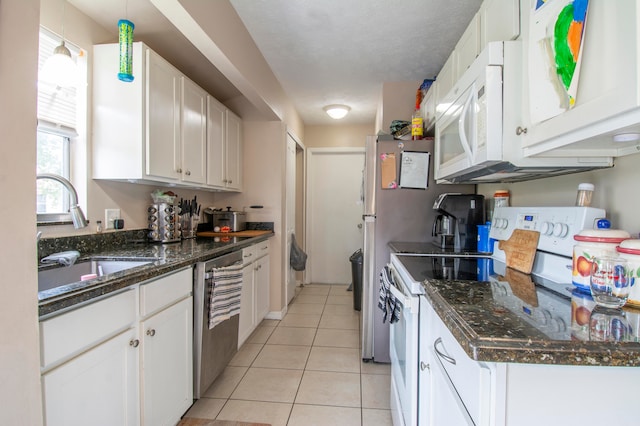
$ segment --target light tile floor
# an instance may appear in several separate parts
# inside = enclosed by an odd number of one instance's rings
[[[280,321],[264,320],[235,356],[225,370],[205,394],[187,413],[185,417],[267,423],[273,426],[343,426],[384,426],[392,424],[389,406],[390,368],[388,364],[365,363],[361,361],[360,342],[360,315],[353,308],[353,295],[342,285],[308,285],[297,289],[297,295],[289,306],[287,315]]]

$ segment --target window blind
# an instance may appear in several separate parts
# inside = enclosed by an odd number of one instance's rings
[[[76,136],[76,121],[77,89],[74,87],[56,87],[56,85],[43,81],[39,77],[38,86],[38,98],[37,113],[40,130],[49,131],[54,130],[72,136]],[[45,29],[41,27],[39,37],[39,74],[44,64],[49,57],[53,55],[54,49],[61,44],[61,38]],[[79,48],[65,41],[65,45],[70,51],[74,62],[80,52]]]

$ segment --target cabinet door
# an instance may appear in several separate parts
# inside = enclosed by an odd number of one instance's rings
[[[464,73],[473,62],[480,52],[480,21],[479,14],[476,14],[461,37],[456,46],[454,51],[457,57],[457,61],[455,67],[454,84]]]
[[[182,159],[182,180],[185,182],[203,184],[206,182],[206,165],[207,157],[206,153],[207,133],[207,93],[193,82],[182,76],[181,135]]]
[[[446,109],[445,107],[441,108],[442,101],[453,87],[457,79],[455,75],[456,69],[456,52],[453,51],[443,66],[437,77],[438,87],[436,106],[436,119],[440,117],[444,113]]]
[[[158,177],[170,180],[179,180],[181,176],[180,121],[180,81],[181,75],[178,70],[154,52],[147,48],[147,71],[146,104],[147,115],[146,126],[146,174],[152,177]]]
[[[427,131],[431,130],[435,124],[436,114],[436,103],[438,87],[439,86],[437,81],[432,83],[432,84],[426,94],[424,99],[422,103],[423,111],[424,126]]]
[[[254,293],[254,263],[250,263],[245,266],[242,271],[243,278],[241,294],[241,303],[239,319],[238,343],[238,347],[240,347],[253,331],[255,322]]]
[[[488,42],[501,41],[515,40],[520,34],[520,13],[519,0],[484,0],[479,10],[481,34],[480,41],[480,52]]]
[[[420,333],[418,359],[419,366],[418,387],[418,418],[420,426],[428,426],[432,424],[430,420],[431,415],[432,387],[432,380],[431,376],[432,360],[430,355],[428,342],[433,340],[428,331],[428,323],[433,320],[431,316],[432,311],[429,304],[425,296],[420,296],[420,309],[419,332]]]
[[[225,173],[225,148],[224,146],[226,138],[226,107],[211,96],[207,96],[207,167],[206,182],[208,186],[224,187]]]
[[[254,265],[256,265],[255,272],[255,287],[256,309],[256,319],[255,317],[256,327],[263,320],[269,311],[270,305],[270,283],[269,276],[270,272],[269,263],[270,258],[268,255],[260,258]]]
[[[227,109],[226,132],[226,166],[225,183],[227,188],[239,191],[241,191],[243,186],[242,165],[242,120],[237,116]]]
[[[192,297],[188,297],[142,322],[141,326],[142,354],[142,402],[143,424],[148,426],[176,424],[193,403],[193,363],[192,359],[193,307]]]
[[[48,426],[125,425],[139,425],[138,359],[139,349],[136,343],[136,330],[130,329],[99,345],[42,376],[43,397],[45,409],[45,422]]]
[[[431,402],[431,413],[430,424],[435,425],[460,426],[475,426],[461,401],[440,363],[433,354],[434,361],[431,367],[431,373],[433,384],[433,388],[438,390],[432,393]]]

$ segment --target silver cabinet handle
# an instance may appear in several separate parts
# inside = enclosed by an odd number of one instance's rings
[[[155,336],[156,332],[156,330],[154,329],[150,329],[146,331],[146,333],[147,335],[152,337]]]
[[[136,348],[138,347],[140,342],[139,341],[138,339],[131,339],[129,343],[132,347]]]
[[[181,168],[177,168],[176,171],[178,173],[182,173],[182,169]]]
[[[421,371],[424,371],[430,369],[430,368],[429,364],[427,364],[422,361],[420,363],[420,367]]]
[[[438,344],[443,345],[442,338],[440,337],[435,340],[433,347],[434,346],[435,353],[439,356],[448,362],[454,365],[456,364],[456,360],[440,351],[437,347]]]
[[[191,173],[188,169],[186,172],[185,170],[185,175],[190,176],[191,174]]]

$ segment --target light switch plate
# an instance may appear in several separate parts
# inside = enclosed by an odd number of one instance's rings
[[[114,220],[120,218],[120,209],[105,209],[105,229],[114,229]]]

